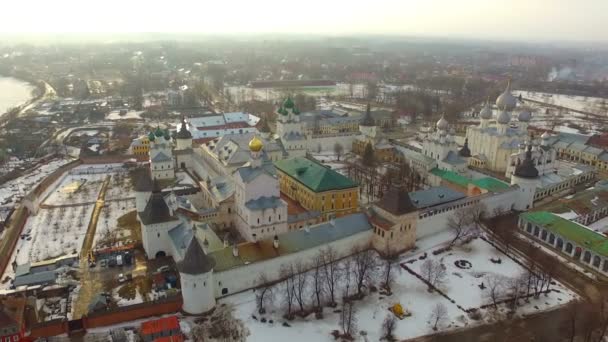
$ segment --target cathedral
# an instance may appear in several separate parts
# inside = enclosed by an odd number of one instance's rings
[[[494,114],[488,100],[479,115],[480,121],[479,126],[471,126],[467,128],[466,136],[472,156],[469,164],[474,167],[502,173],[506,173],[507,167],[510,163],[511,157],[514,153],[521,154],[520,145],[524,143],[528,137],[527,127],[531,117],[530,112],[526,111],[519,113],[517,118],[518,122],[516,126],[512,124],[513,113],[517,105],[517,100],[511,92],[510,81],[505,90],[496,100],[496,107],[499,114],[494,118]],[[497,124],[490,125],[493,118]]]

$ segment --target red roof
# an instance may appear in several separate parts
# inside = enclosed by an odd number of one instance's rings
[[[184,340],[183,335],[181,334],[178,335],[165,337],[161,337],[154,340],[154,342],[183,342]]]
[[[171,316],[167,317],[154,320],[141,323],[141,331],[143,335],[149,335],[169,330],[179,329],[179,322],[177,316]]]

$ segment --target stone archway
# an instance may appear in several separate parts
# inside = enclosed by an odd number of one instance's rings
[[[166,257],[166,253],[163,251],[158,251],[155,256],[155,258],[159,258]]]

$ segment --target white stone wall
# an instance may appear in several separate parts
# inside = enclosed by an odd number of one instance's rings
[[[320,136],[309,137],[307,144],[308,144],[308,151],[315,153],[318,151],[319,146],[321,146],[321,151],[329,151],[333,152],[335,144],[338,143],[342,145],[344,149],[344,153],[349,153],[352,149],[352,145],[355,139],[361,135],[351,134],[353,135]]]
[[[280,272],[281,266],[302,261],[310,261],[322,250],[330,246],[335,250],[340,257],[348,256],[354,246],[363,246],[369,244],[372,238],[372,230],[367,230],[358,234],[315,248],[309,249],[264,261],[256,262],[251,264],[220,272],[215,273],[215,296],[217,297],[238,292],[259,286],[259,278],[261,274],[265,274],[268,280],[272,281],[280,278]],[[228,292],[226,293],[221,292],[225,287]]]

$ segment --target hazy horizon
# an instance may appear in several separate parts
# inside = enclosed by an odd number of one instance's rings
[[[69,0],[13,2],[2,5],[3,12],[7,14],[0,23],[0,33],[6,36],[56,36],[64,34],[98,35],[154,33],[209,35],[257,34],[364,35],[386,35],[441,38],[523,41],[535,41],[608,42],[608,21],[604,19],[608,10],[608,0],[586,0],[575,2],[568,0],[514,0],[501,2],[482,0],[430,0],[424,1],[402,0],[378,0],[371,2],[322,1],[316,0],[288,3],[276,0],[207,2],[188,0],[134,2],[130,1],[107,0],[103,4]]]

